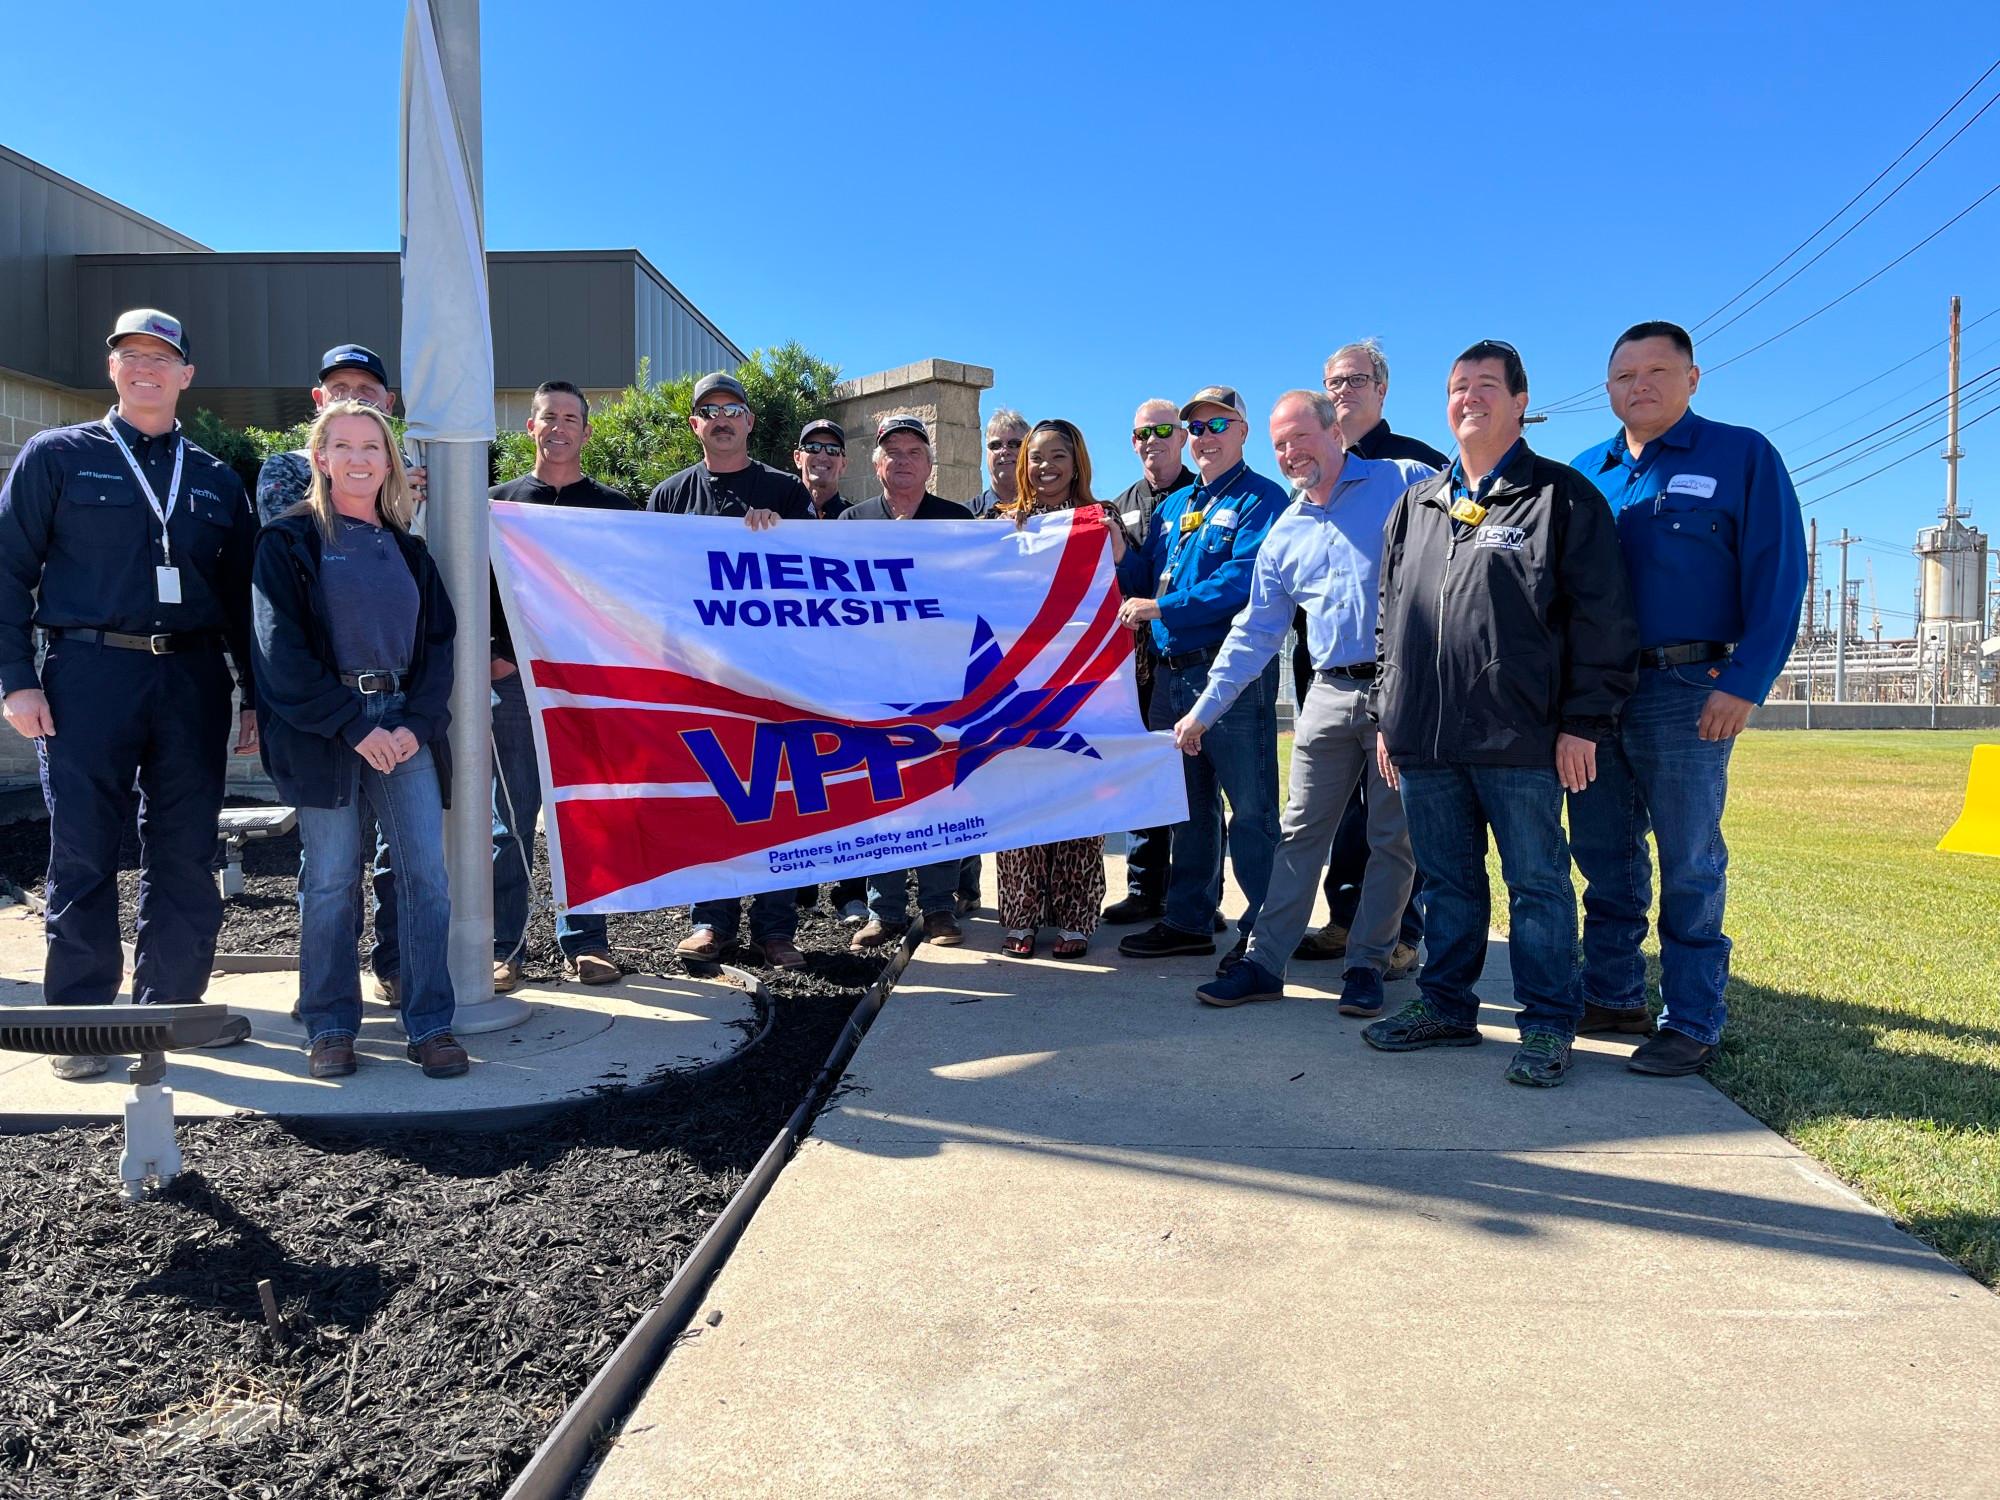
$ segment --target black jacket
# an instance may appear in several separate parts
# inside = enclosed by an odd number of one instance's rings
[[[326,602],[320,583],[323,538],[312,516],[281,516],[259,533],[252,578],[253,643],[261,758],[283,798],[296,805],[325,808],[347,806],[355,796],[362,761],[353,748],[370,730],[360,692],[341,683],[332,650]],[[456,616],[436,567],[420,538],[395,534],[419,591],[418,623],[404,688],[405,708],[381,727],[405,727],[431,749],[443,799],[448,807],[451,769],[448,739]]]
[[[1400,498],[1385,527],[1374,709],[1391,758],[1398,766],[1451,763],[1551,767],[1559,731],[1596,740],[1608,735],[1636,682],[1638,639],[1618,535],[1607,504],[1594,485],[1569,467],[1537,456],[1523,444],[1491,486],[1484,518],[1474,525],[1452,521],[1450,471],[1413,486]]]

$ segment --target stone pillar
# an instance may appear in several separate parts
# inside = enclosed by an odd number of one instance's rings
[[[992,369],[938,359],[927,359],[905,366],[843,382],[836,389],[830,415],[848,435],[849,465],[840,490],[848,500],[861,500],[880,493],[871,458],[875,427],[887,415],[907,412],[923,419],[932,433],[937,463],[929,488],[944,498],[967,503],[984,488],[980,392],[994,385]]]

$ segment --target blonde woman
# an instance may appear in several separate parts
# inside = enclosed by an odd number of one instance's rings
[[[1001,952],[1023,958],[1035,955],[1039,927],[1050,926],[1058,930],[1050,955],[1061,960],[1083,959],[1101,911],[1106,888],[1102,835],[1001,852],[996,859],[999,882],[999,917],[1005,932]],[[1022,525],[1031,517],[1098,504],[1091,495],[1091,465],[1083,436],[1073,424],[1059,419],[1039,422],[1030,431],[1017,459],[1015,501],[994,506],[991,515]],[[1115,516],[1106,508],[1107,520],[1117,527]]]
[[[307,496],[265,527],[259,537],[253,577],[254,662],[263,761],[282,797],[297,807],[301,837],[300,1014],[310,1038],[310,1072],[318,1079],[353,1074],[361,998],[356,957],[364,798],[379,824],[393,866],[401,961],[400,1009],[410,1057],[430,1078],[462,1075],[470,1061],[450,1032],[455,1003],[447,967],[449,900],[442,846],[442,814],[451,781],[447,731],[456,617],[425,544],[408,532],[413,505],[405,469],[387,417],[358,401],[337,401],[322,408],[310,434],[311,481]]]

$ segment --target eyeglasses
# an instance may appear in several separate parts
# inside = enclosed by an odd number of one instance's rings
[[[810,454],[840,455],[844,453],[844,445],[838,443],[815,441],[807,441],[799,444],[800,450]]]
[[[1323,382],[1324,387],[1330,394],[1338,394],[1344,390],[1351,389],[1357,390],[1375,384],[1375,378],[1371,372],[1361,374],[1337,375],[1327,375]]]
[[[695,414],[705,420],[714,420],[719,417],[738,418],[746,416],[750,410],[744,404],[732,402],[721,404],[703,404],[695,407]]]
[[[1018,438],[1009,438],[1007,439],[995,439],[987,442],[986,447],[989,452],[999,452],[1009,450],[1017,450],[1022,447],[1024,439]]]
[[[1214,417],[1206,419],[1191,419],[1184,424],[1189,435],[1199,436],[1204,433],[1219,435],[1226,431],[1232,422],[1242,419],[1226,417]]]
[[[165,352],[119,349],[114,352],[114,357],[121,365],[163,369],[179,365],[184,362],[180,356],[169,352]]]
[[[1161,422],[1134,428],[1131,435],[1135,442],[1141,442],[1149,438],[1167,438],[1175,431],[1175,424],[1171,422]]]

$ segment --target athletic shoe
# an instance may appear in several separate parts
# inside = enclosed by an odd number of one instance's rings
[[[1245,959],[1227,965],[1221,975],[1197,988],[1194,994],[1202,1004],[1217,1007],[1231,1007],[1252,1002],[1284,999],[1283,980],[1254,962]]]
[[[200,1044],[201,1048],[208,1050],[217,1050],[234,1046],[250,1038],[252,1031],[251,1023],[247,1017],[239,1015],[231,1015],[226,1017],[217,1033],[207,1041]]]
[[[1338,1004],[1338,1014],[1363,1018],[1373,1018],[1381,1015],[1386,1007],[1386,997],[1382,978],[1372,966],[1362,965],[1345,970],[1343,974],[1343,988]]]
[[[70,1081],[79,1081],[101,1076],[109,1070],[109,1058],[99,1055],[71,1055],[67,1056],[51,1056],[50,1061],[51,1069],[58,1078]]]
[[[865,901],[857,899],[845,903],[841,909],[840,916],[842,923],[852,927],[859,927],[870,921],[870,911]]]
[[[1125,956],[1149,958],[1189,955],[1213,955],[1217,950],[1213,939],[1206,935],[1184,932],[1161,920],[1143,932],[1129,935],[1119,941],[1118,951]]]
[[[1548,1088],[1557,1086],[1562,1082],[1570,1065],[1571,1047],[1570,1041],[1547,1032],[1535,1031],[1525,1037],[1506,1070],[1505,1077],[1508,1082],[1526,1086]]]
[[[1219,963],[1216,971],[1218,979],[1234,964],[1245,961],[1249,939],[1248,934],[1241,934]]]
[[[1368,1044],[1384,1051],[1411,1051],[1437,1046],[1470,1046],[1479,1044],[1484,1038],[1477,1028],[1456,1025],[1439,1018],[1420,997],[1410,1002],[1394,1015],[1375,1022],[1364,1029],[1361,1035]]]
[[[1639,1046],[1627,1061],[1630,1071],[1656,1076],[1682,1076],[1700,1071],[1711,1061],[1717,1049],[1681,1032],[1662,1028],[1657,1034]]]

